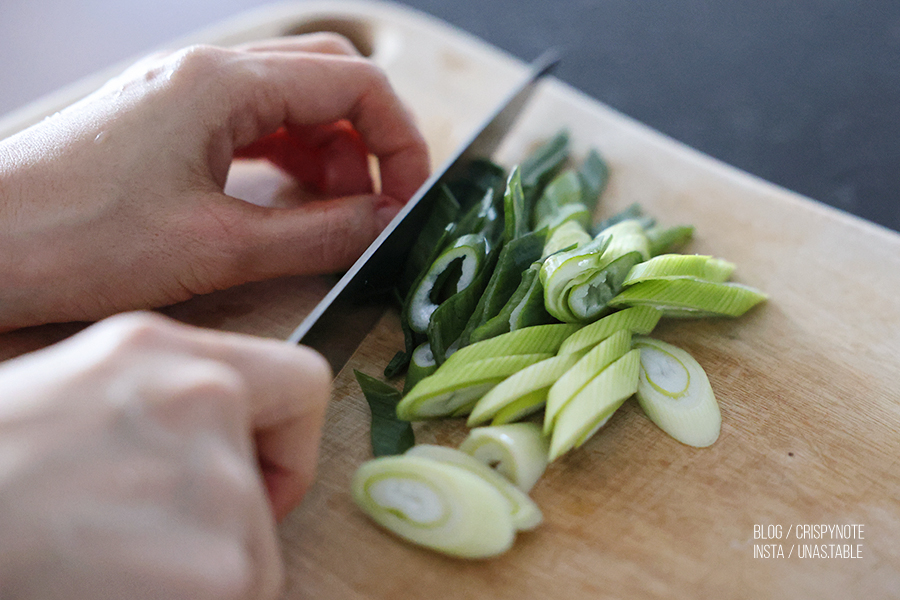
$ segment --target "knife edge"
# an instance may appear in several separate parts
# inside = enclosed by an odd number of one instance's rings
[[[290,335],[287,341],[292,344],[302,343],[317,350],[328,360],[335,375],[339,372],[384,311],[384,303],[376,301],[373,297],[379,288],[383,289],[386,281],[395,281],[408,252],[428,214],[428,207],[423,200],[434,187],[451,171],[474,158],[491,156],[515,123],[537,87],[537,82],[557,65],[561,55],[551,48],[531,63],[526,74],[464,143],[428,179],[368,248]]]

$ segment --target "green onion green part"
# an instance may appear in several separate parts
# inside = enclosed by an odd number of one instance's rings
[[[467,288],[474,280],[484,261],[486,253],[486,243],[484,237],[476,234],[469,234],[456,240],[453,245],[441,254],[415,288],[410,302],[409,315],[409,323],[414,332],[423,333],[427,330],[432,313],[437,309],[440,302],[441,285],[443,277],[450,277],[453,265],[459,265],[460,272],[455,282],[449,282],[454,288],[455,293]]]
[[[401,394],[397,389],[386,383],[354,369],[354,374],[370,408],[371,416],[370,436],[373,455],[377,457],[388,455],[401,454],[415,444],[414,433],[410,423],[398,419],[396,415],[396,407],[400,400]]]
[[[404,384],[403,395],[407,394],[418,382],[434,373],[437,369],[437,364],[430,346],[429,342],[425,342],[420,345],[412,352],[407,373]]]

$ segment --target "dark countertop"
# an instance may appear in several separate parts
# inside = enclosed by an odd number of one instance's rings
[[[403,0],[405,4],[444,19],[528,61],[549,45],[564,48],[565,56],[556,76],[620,111],[714,157],[807,196],[900,231],[900,4],[895,0],[870,0],[864,4],[842,0],[785,0],[768,3],[727,0],[673,0],[649,4],[622,0]],[[105,0],[70,3],[59,0],[4,0],[0,15],[0,77],[5,89],[1,114],[77,78],[265,2],[260,0],[163,0],[144,6]]]
[[[643,3],[630,0],[453,0],[405,0],[407,4],[444,19],[526,60],[535,57],[547,46],[563,46],[566,55],[554,75],[616,109],[699,150],[777,184],[888,227],[900,231],[900,1],[872,0],[867,2],[795,0],[768,2],[743,2],[735,0],[671,0],[667,2]]]

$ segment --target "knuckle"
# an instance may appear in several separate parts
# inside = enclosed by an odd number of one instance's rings
[[[168,318],[150,311],[139,311],[119,314],[108,318],[102,322],[103,327],[108,331],[112,332],[115,337],[114,348],[119,349],[154,347],[158,343],[172,337],[176,328],[175,324]]]
[[[164,71],[171,84],[177,87],[195,85],[199,82],[207,80],[209,76],[220,71],[229,53],[226,49],[206,44],[196,44],[179,50],[170,56],[167,67]]]
[[[323,51],[337,54],[358,55],[359,53],[355,45],[346,37],[335,32],[319,32],[311,35],[315,36],[315,41]]]
[[[230,412],[234,412],[234,405],[242,403],[247,394],[247,387],[244,379],[234,367],[212,359],[194,359],[184,364],[180,369],[170,374],[170,380],[177,388],[167,401],[171,403],[189,403],[200,409],[207,407],[218,411],[224,408]]]

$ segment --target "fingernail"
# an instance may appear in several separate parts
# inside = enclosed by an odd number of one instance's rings
[[[393,219],[401,209],[403,205],[394,199],[386,196],[382,196],[376,201],[375,208],[375,219],[380,231],[383,230]]]

